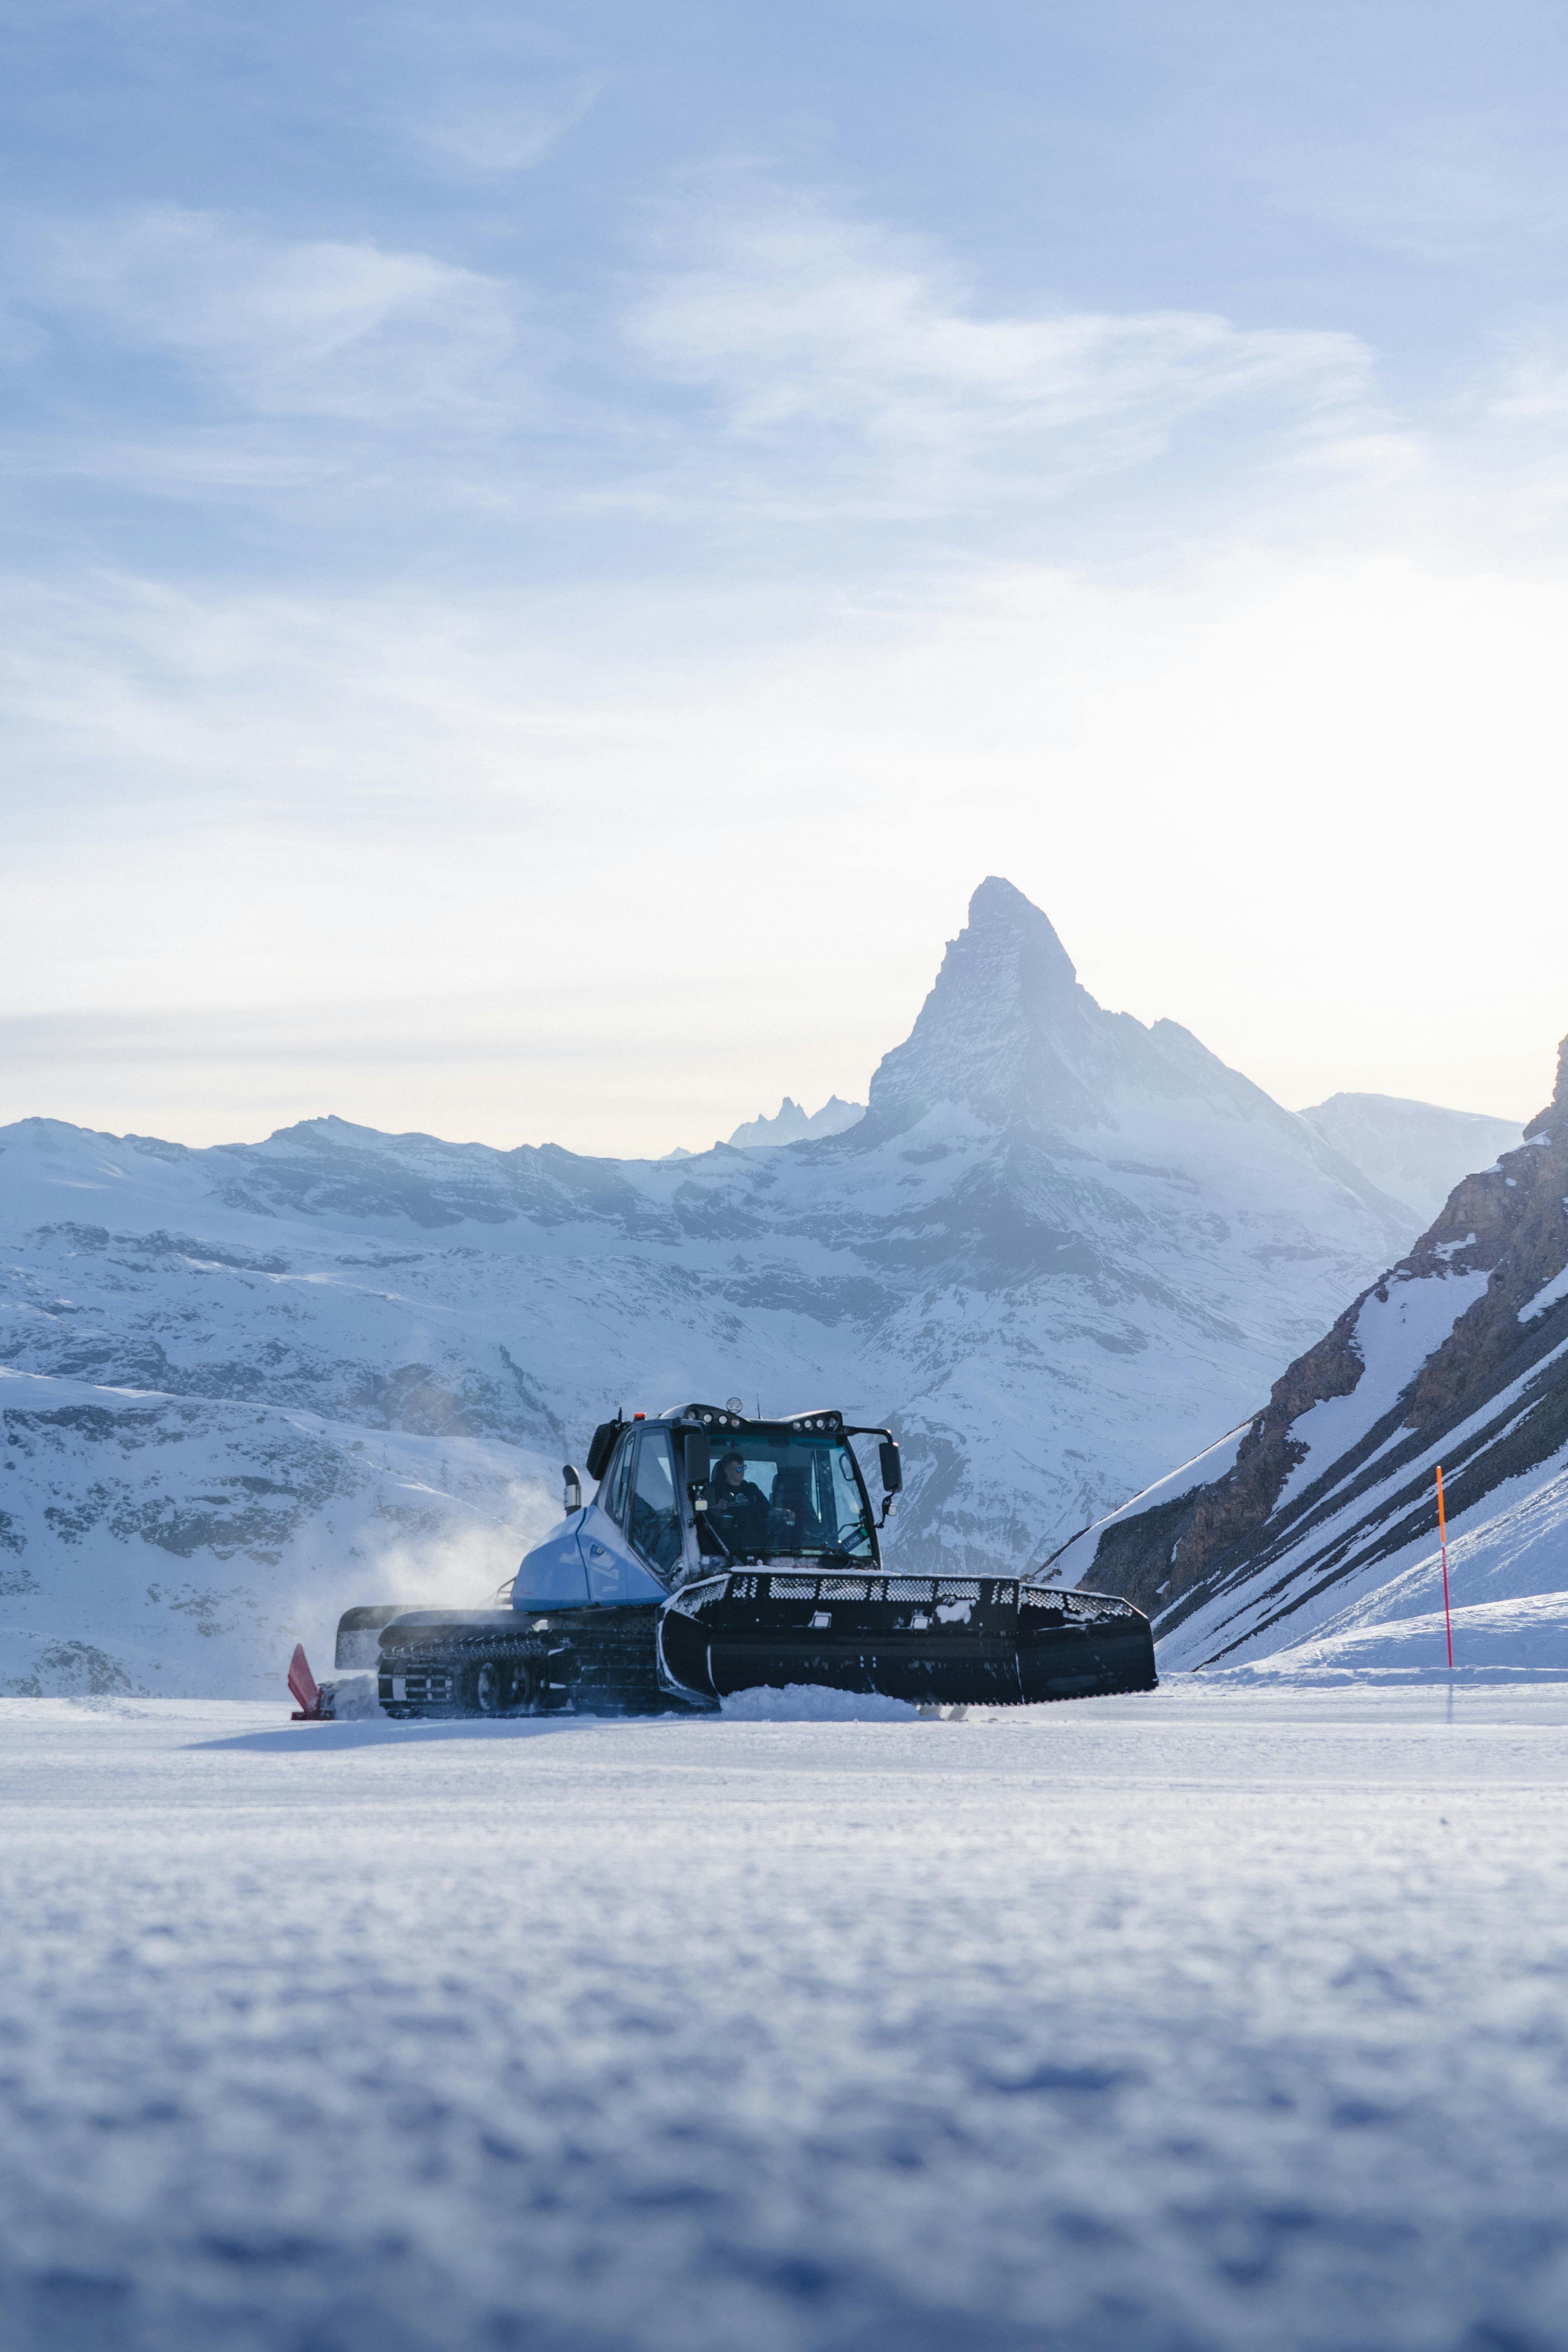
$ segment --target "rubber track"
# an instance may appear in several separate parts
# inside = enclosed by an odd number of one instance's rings
[[[578,1654],[579,1669],[567,1697],[536,1709],[531,1717],[515,1711],[494,1717],[450,1703],[428,1709],[395,1702],[401,1719],[527,1720],[553,1716],[704,1716],[709,1710],[685,1705],[659,1687],[647,1667],[645,1643],[631,1626],[614,1635],[607,1632],[591,1662]],[[410,1646],[409,1654],[452,1663],[477,1654],[503,1654],[536,1662],[548,1659],[552,1650],[547,1636],[486,1631],[455,1633],[437,1653]],[[962,1706],[978,1713],[1113,1696],[1150,1696],[1160,1685],[1063,1693],[1034,1700],[999,1696],[966,1701],[910,1701],[913,1706]],[[595,1694],[604,1704],[584,1706],[578,1694]]]

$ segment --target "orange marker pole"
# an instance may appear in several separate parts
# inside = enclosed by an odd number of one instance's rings
[[[1448,1671],[1452,1673],[1453,1665],[1451,1622],[1446,1539],[1446,1520],[1442,1469],[1439,1464],[1436,1472],[1442,1566]]]

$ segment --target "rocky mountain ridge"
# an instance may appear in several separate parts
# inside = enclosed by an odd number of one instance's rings
[[[732,1148],[748,1149],[792,1143],[840,1133],[858,1123],[865,1115],[865,1105],[851,1104],[834,1094],[815,1114],[807,1114],[802,1106],[785,1095],[779,1111],[772,1118],[763,1116],[737,1127],[727,1139]]]
[[[1290,1364],[1250,1423],[1076,1539],[1056,1564],[1059,1575],[1122,1591],[1152,1612],[1165,1653],[1196,1664],[1262,1656],[1336,1627],[1365,1646],[1365,1629],[1431,1601],[1437,1528],[1435,1471],[1440,1461],[1459,1559],[1474,1562],[1477,1607],[1559,1596],[1568,1624],[1568,1573],[1544,1536],[1568,1507],[1568,1041],[1564,1041],[1553,1098],[1494,1168],[1463,1178],[1416,1245],[1346,1307],[1324,1336]],[[1538,1608],[1530,1621],[1538,1637],[1546,1621]]]

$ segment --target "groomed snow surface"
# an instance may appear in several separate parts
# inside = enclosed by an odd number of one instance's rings
[[[89,1699],[0,1701],[0,2331],[17,2352],[1016,2352],[1541,2351],[1568,2344],[1568,1684],[1260,1688],[1205,1676],[1142,1697],[935,1721],[772,1702],[722,1721],[293,1727],[272,1704]]]

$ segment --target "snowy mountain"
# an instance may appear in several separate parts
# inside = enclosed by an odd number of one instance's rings
[[[1340,1093],[1300,1114],[1326,1141],[1353,1161],[1379,1189],[1407,1206],[1423,1222],[1434,1218],[1461,1178],[1517,1147],[1524,1132],[1519,1123],[1376,1094]]]
[[[910,1038],[882,1061],[865,1118],[835,1136],[656,1162],[584,1159],[549,1145],[506,1151],[313,1119],[256,1144],[199,1150],[27,1119],[0,1132],[1,1689],[268,1690],[295,1637],[321,1651],[341,1605],[382,1597],[482,1601],[559,1512],[559,1468],[615,1402],[644,1408],[735,1391],[776,1412],[828,1401],[899,1429],[909,1481],[889,1557],[909,1566],[1021,1568],[1244,1412],[1340,1301],[1408,1244],[1415,1223],[1310,1129],[1176,1026],[1104,1012],[1083,989],[1047,919],[1003,880],[981,887]]]
[[[1447,1670],[1435,1468],[1444,1466],[1457,1664],[1568,1670],[1568,1040],[1563,1043],[1554,1098],[1495,1168],[1464,1179],[1413,1250],[1352,1303],[1276,1383],[1266,1410],[1066,1548],[1055,1572],[1124,1592],[1156,1612],[1162,1666],[1292,1661],[1323,1667]]]
[[[774,1118],[761,1117],[737,1127],[728,1140],[732,1147],[744,1149],[794,1142],[843,1132],[864,1117],[865,1106],[847,1103],[835,1094],[816,1114],[806,1114],[803,1107],[786,1096]]]

